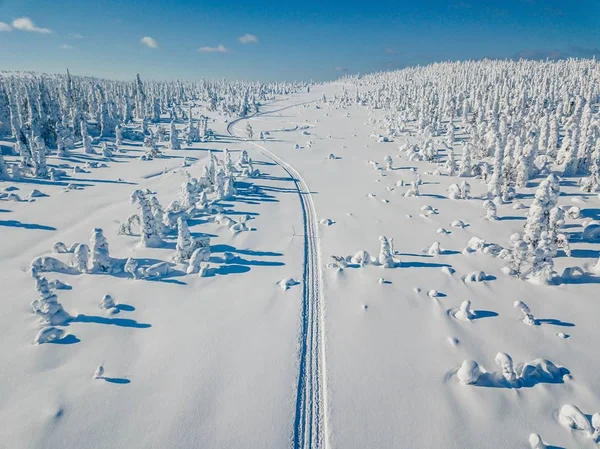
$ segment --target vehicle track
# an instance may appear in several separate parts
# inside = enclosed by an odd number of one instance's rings
[[[300,335],[299,366],[295,417],[293,425],[293,449],[325,449],[329,447],[327,423],[327,395],[324,322],[324,299],[322,283],[321,259],[316,212],[310,190],[300,174],[290,165],[258,143],[247,141],[287,172],[295,184],[302,207],[304,235],[304,249],[302,310]],[[230,135],[242,139],[234,130],[234,125],[240,121],[290,108],[305,103],[299,103],[276,110],[256,114],[250,117],[237,119],[228,124],[227,130]]]

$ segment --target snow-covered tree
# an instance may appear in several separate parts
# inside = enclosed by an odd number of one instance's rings
[[[93,228],[90,240],[90,252],[88,265],[93,272],[110,273],[114,262],[110,256],[108,243],[103,234],[103,230],[100,228]]]
[[[170,125],[169,144],[169,148],[173,150],[177,150],[181,149],[181,146],[178,137],[178,132],[175,126],[175,122],[171,121]]]
[[[459,166],[458,175],[462,177],[467,177],[471,176],[472,164],[473,146],[470,144],[468,144],[463,147],[463,152],[461,161]]]
[[[138,189],[133,192],[131,196],[131,203],[137,203],[140,210],[140,232],[141,238],[140,245],[147,247],[156,247],[162,245],[162,240],[160,236],[156,231],[157,227],[153,213],[149,202],[144,192]]]
[[[392,248],[390,242],[388,238],[384,236],[380,236],[379,239],[381,244],[380,251],[378,259],[380,265],[385,268],[393,268],[395,265],[393,258]]]
[[[189,260],[192,255],[193,251],[194,242],[188,227],[187,221],[183,217],[179,217],[177,220],[178,236],[176,246],[176,252],[174,257],[174,261],[179,262],[184,262]]]

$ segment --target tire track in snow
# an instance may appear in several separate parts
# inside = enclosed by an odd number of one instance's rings
[[[300,357],[295,417],[293,428],[293,449],[325,449],[329,447],[327,420],[327,393],[325,353],[324,314],[324,298],[322,286],[321,256],[318,235],[318,225],[316,212],[310,191],[306,183],[297,171],[290,165],[264,147],[252,141],[247,141],[257,148],[266,156],[286,171],[295,184],[300,200],[303,217],[304,240],[303,289],[302,314],[300,337]],[[234,125],[239,121],[252,118],[263,114],[256,114],[250,117],[234,120],[228,124],[227,130],[230,135],[241,139],[234,131]],[[275,111],[269,111],[264,114],[276,112],[295,106],[295,104]]]

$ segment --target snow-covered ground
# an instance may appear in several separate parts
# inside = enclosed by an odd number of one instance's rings
[[[581,193],[573,178],[562,178],[558,206],[579,206],[581,218],[567,218],[564,228],[571,236],[571,258],[560,252],[555,261],[557,285],[539,285],[503,274],[506,261],[491,254],[494,244],[508,246],[510,234],[521,232],[541,176],[518,191],[515,201],[497,206],[498,220],[486,220],[487,185],[472,177],[470,199],[449,200],[448,187],[465,179],[433,173],[437,165],[407,158],[404,136],[379,143],[385,110],[325,101],[353,87],[340,82],[311,87],[310,92],[282,95],[262,106],[258,114],[228,124],[220,114],[206,112],[218,139],[165,151],[165,157],[141,162],[142,144],[128,141],[111,160],[74,150],[69,158],[48,157],[49,165],[83,166],[92,158],[108,165],[58,181],[32,179],[0,181],[1,191],[19,194],[23,201],[0,201],[0,271],[2,291],[0,385],[0,448],[283,448],[528,448],[530,433],[537,433],[554,448],[592,448],[597,446],[585,432],[565,429],[561,406],[574,403],[587,416],[600,411],[600,360],[598,356],[598,282],[592,268],[598,258],[598,241],[581,238],[584,219],[600,220],[600,201],[595,194]],[[40,326],[29,304],[38,296],[29,268],[33,258],[50,255],[68,263],[72,254],[51,254],[54,243],[88,242],[93,228],[103,228],[113,258],[134,258],[144,265],[173,260],[176,233],[157,248],[140,248],[138,235],[117,235],[118,225],[137,210],[128,198],[135,189],[155,191],[163,207],[178,198],[187,173],[197,179],[212,150],[220,160],[227,148],[235,159],[246,149],[261,176],[236,179],[236,199],[219,201],[224,214],[236,220],[247,215],[247,231],[234,233],[208,213],[199,214],[188,223],[193,236],[210,236],[211,256],[208,277],[185,273],[185,266],[173,264],[167,277],[134,280],[125,275],[42,273],[71,287],[55,291],[61,304],[73,318],[64,329],[69,335],[54,343],[33,345]],[[378,258],[382,235],[393,240],[393,267],[354,263],[339,269],[331,256],[353,256],[363,249]],[[474,385],[459,381],[458,371],[465,360],[475,360],[481,369]],[[521,379],[514,382],[502,378],[498,353],[509,354]],[[535,325],[526,325],[514,301],[526,302],[535,318]],[[117,302],[118,314],[100,308],[98,304],[107,293]],[[485,240],[487,250],[464,251],[474,236]],[[579,265],[585,274],[562,277],[564,269]],[[404,196],[419,176],[419,196]],[[27,202],[26,197],[36,188],[46,195]],[[424,138],[411,131],[408,142],[421,144]],[[255,139],[246,141],[246,124],[251,123]],[[465,314],[464,301],[470,301],[474,315]],[[105,369],[100,379],[92,378],[99,365]],[[457,133],[456,154],[464,150]],[[386,169],[385,156],[391,156],[392,169]],[[535,373],[525,376],[527,362]]]

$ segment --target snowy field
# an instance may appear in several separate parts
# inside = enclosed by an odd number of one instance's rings
[[[45,108],[13,84],[5,96],[22,100],[6,109],[11,127],[0,140],[4,155],[0,170],[0,273],[3,312],[0,318],[0,448],[443,448],[452,449],[545,448],[596,448],[600,437],[600,359],[597,352],[600,269],[599,129],[600,67],[595,61],[552,63],[475,63],[442,65],[273,91],[256,106],[237,114],[214,107],[206,96],[191,99],[169,93],[170,105],[163,102],[159,88],[130,83],[138,110],[141,89],[162,101],[142,107],[154,120],[116,115],[109,84],[95,102],[83,100],[88,81],[76,79],[77,96],[63,77],[57,87],[73,112],[51,145],[44,139],[44,124],[33,119]],[[234,86],[218,102],[239,103]]]

